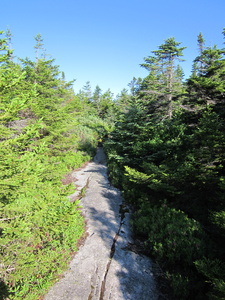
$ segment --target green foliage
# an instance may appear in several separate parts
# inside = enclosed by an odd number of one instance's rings
[[[21,65],[13,63],[12,52],[9,48],[11,33],[0,39],[0,216],[1,259],[0,270],[3,278],[0,287],[3,298],[18,299],[37,299],[57,277],[77,248],[77,241],[83,234],[84,222],[79,210],[79,204],[69,202],[67,196],[74,191],[74,185],[62,185],[62,177],[73,169],[79,167],[94,154],[97,144],[105,141],[104,148],[107,154],[109,175],[113,184],[122,188],[125,199],[130,203],[135,211],[133,221],[134,229],[137,235],[145,240],[146,250],[161,263],[177,299],[225,299],[224,253],[225,237],[224,215],[225,207],[225,138],[224,123],[225,119],[224,100],[225,89],[224,82],[224,49],[213,47],[207,48],[202,35],[198,35],[199,56],[195,59],[193,73],[186,83],[182,83],[183,73],[176,61],[180,59],[184,48],[171,37],[141,64],[150,72],[143,80],[134,78],[130,84],[131,96],[124,89],[115,102],[110,90],[103,93],[98,85],[93,94],[89,81],[76,97],[71,87],[71,82],[67,83],[52,59],[47,59],[40,33],[35,38],[36,61],[32,62],[29,58],[21,59]]]
[[[12,55],[12,50],[10,50],[8,46],[7,40],[6,36],[5,38],[3,37],[4,38],[0,38],[0,64],[8,63],[10,59],[11,53]],[[4,34],[4,31],[0,31],[0,36]]]
[[[112,93],[109,88],[106,92],[102,93],[102,91],[98,85],[96,87],[94,91],[94,93],[92,93],[90,82],[88,81],[78,95],[82,102],[90,104],[88,105],[93,108],[93,110],[97,116],[109,123],[110,123],[112,127],[114,123],[120,110],[120,109],[116,102],[113,98],[113,93]]]
[[[153,255],[159,260],[166,259],[169,264],[190,264],[197,259],[201,257],[205,252],[204,233],[199,223],[195,220],[191,219],[181,211],[168,207],[166,203],[160,206],[160,207],[142,204],[139,210],[134,214],[134,223],[137,233],[148,235],[146,242],[152,249]]]
[[[183,56],[183,50],[187,47],[178,47],[181,43],[176,42],[174,38],[168,38],[164,44],[160,45],[158,50],[152,52],[154,56],[149,56],[143,59],[145,62],[140,65],[149,71],[149,75],[145,78],[140,89],[141,96],[145,95],[149,96],[151,94],[153,99],[157,97],[158,103],[160,97],[160,105],[163,110],[164,118],[166,114],[170,118],[172,117],[173,111],[174,102],[173,98],[182,91],[182,80],[183,74],[182,70],[180,66],[175,64],[176,60],[181,61],[180,57]]]
[[[30,191],[27,187],[23,194],[20,192],[18,197],[15,202],[4,207],[3,214],[5,217],[2,223],[1,247],[2,259],[2,270],[3,278],[6,284],[11,287],[10,290],[12,299],[28,298],[31,291],[39,290],[41,285],[45,285],[45,281],[50,279],[56,275],[63,268],[70,258],[70,253],[77,250],[76,246],[76,242],[82,234],[84,222],[74,203],[70,203],[66,198],[62,200],[65,193],[55,186],[44,183],[39,183]]]
[[[189,298],[189,294],[190,278],[187,277],[187,276],[175,273],[170,272],[166,272],[166,277],[170,284],[170,285],[172,288],[176,297],[181,300],[183,299],[187,299]]]
[[[212,213],[212,222],[219,227],[219,228],[221,232],[221,234],[225,235],[225,212],[224,210],[222,211],[217,211]]]
[[[199,43],[200,55],[195,62],[195,71],[185,85],[181,81],[181,71],[177,72],[173,60],[178,54],[182,52],[176,52],[177,45],[170,50],[170,39],[163,44],[158,51],[153,51],[154,56],[145,58],[145,64],[141,65],[149,70],[149,75],[143,80],[133,94],[132,101],[119,119],[104,146],[108,159],[108,168],[112,182],[122,189],[124,197],[132,206],[135,211],[133,221],[134,229],[138,237],[145,239],[146,250],[156,259],[160,262],[177,298],[182,299],[224,299],[224,260],[225,238],[224,223],[225,199],[224,195],[225,185],[225,138],[224,123],[225,119],[224,100],[224,49],[210,48],[205,48],[203,38],[199,35]],[[172,113],[171,118],[166,118],[168,111],[168,94],[172,105]],[[175,55],[173,59],[171,53]]]
[[[1,274],[0,291],[2,299],[37,299],[44,294],[65,268],[73,253],[77,250],[77,244],[84,232],[84,220],[78,202],[71,203],[67,197],[74,192],[75,186],[71,184],[63,185],[62,180],[65,175],[90,160],[95,151],[99,139],[103,139],[113,127],[95,115],[97,114],[88,104],[83,103],[79,97],[75,96],[71,88],[71,83],[67,83],[58,77],[59,72],[58,67],[53,65],[54,60],[47,60],[40,52],[42,48],[42,39],[39,34],[36,38],[36,61],[34,62],[28,59],[22,60],[22,66],[14,63],[5,54],[1,56],[0,75],[0,189],[0,253],[1,259],[0,270]],[[8,52],[5,40],[1,42],[3,53]]]
[[[151,176],[152,175],[147,175],[143,173],[131,168],[127,166],[125,166],[125,171],[126,171],[125,175],[128,176],[129,176],[129,180],[133,182],[135,182],[142,183],[148,181]]]
[[[212,299],[220,300],[225,299],[225,263],[222,261],[218,259],[208,259],[205,257],[201,259],[196,261],[195,263],[197,270],[205,276],[207,283],[208,281],[213,288],[213,291],[208,294],[209,298]]]

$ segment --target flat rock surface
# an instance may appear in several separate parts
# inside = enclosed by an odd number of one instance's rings
[[[86,191],[85,195],[81,200],[82,210],[87,221],[87,228],[88,236],[71,262],[68,271],[65,272],[64,277],[57,282],[49,291],[43,300],[104,300],[108,299],[117,300],[151,300],[158,299],[154,277],[152,273],[152,262],[148,257],[139,254],[135,251],[131,249],[134,242],[132,238],[131,230],[129,224],[130,212],[124,204],[119,190],[111,186],[108,180],[104,154],[102,148],[98,148],[97,153],[93,161],[89,163],[86,167],[78,171],[74,171],[72,175],[78,186],[78,190],[71,198],[76,197],[82,188],[86,186]]]

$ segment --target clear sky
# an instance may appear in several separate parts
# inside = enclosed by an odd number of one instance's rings
[[[67,81],[75,79],[74,89],[77,93],[89,80],[93,91],[97,83],[104,92],[109,88],[116,95],[124,88],[129,89],[128,84],[134,77],[145,77],[148,73],[139,66],[145,56],[151,55],[151,51],[156,50],[168,37],[175,37],[176,41],[180,42],[188,48],[184,51],[185,62],[181,64],[186,76],[190,75],[193,59],[198,55],[197,46],[197,35],[202,31],[207,46],[216,45],[222,48],[224,41],[222,31],[225,26],[225,0],[139,0],[26,0],[10,0],[1,2],[0,30],[10,29],[13,35],[13,42],[14,54],[22,58],[28,57],[34,59],[34,47],[35,43],[34,36],[40,33],[44,40],[44,46],[55,62],[65,74]]]

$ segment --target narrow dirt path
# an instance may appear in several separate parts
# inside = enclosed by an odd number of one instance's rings
[[[82,209],[87,221],[87,226],[88,236],[84,244],[70,263],[69,270],[65,273],[63,278],[53,286],[43,300],[104,300],[108,299],[117,300],[151,300],[158,299],[154,278],[152,272],[152,261],[147,257],[130,250],[130,247],[133,243],[129,222],[130,213],[125,208],[119,190],[111,186],[108,180],[104,154],[102,149],[98,148],[94,161],[89,163],[84,169],[75,172],[71,175],[77,180],[76,184],[80,186],[79,189],[87,185],[85,196],[81,200]]]

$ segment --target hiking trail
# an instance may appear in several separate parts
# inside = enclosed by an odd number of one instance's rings
[[[52,287],[44,298],[44,300],[106,300],[110,299],[115,300],[154,300],[159,299],[154,276],[153,275],[153,264],[150,258],[135,251],[134,241],[129,223],[130,215],[129,208],[124,204],[123,199],[119,190],[110,185],[107,175],[106,159],[102,148],[98,147],[96,156],[93,161],[87,164],[85,168],[73,172],[74,181],[78,187],[77,191],[69,197],[73,199],[85,188],[85,196],[79,201],[82,207],[82,211],[87,221],[87,231],[88,235],[83,245],[81,246],[69,265],[69,269],[65,272],[63,277]]]

